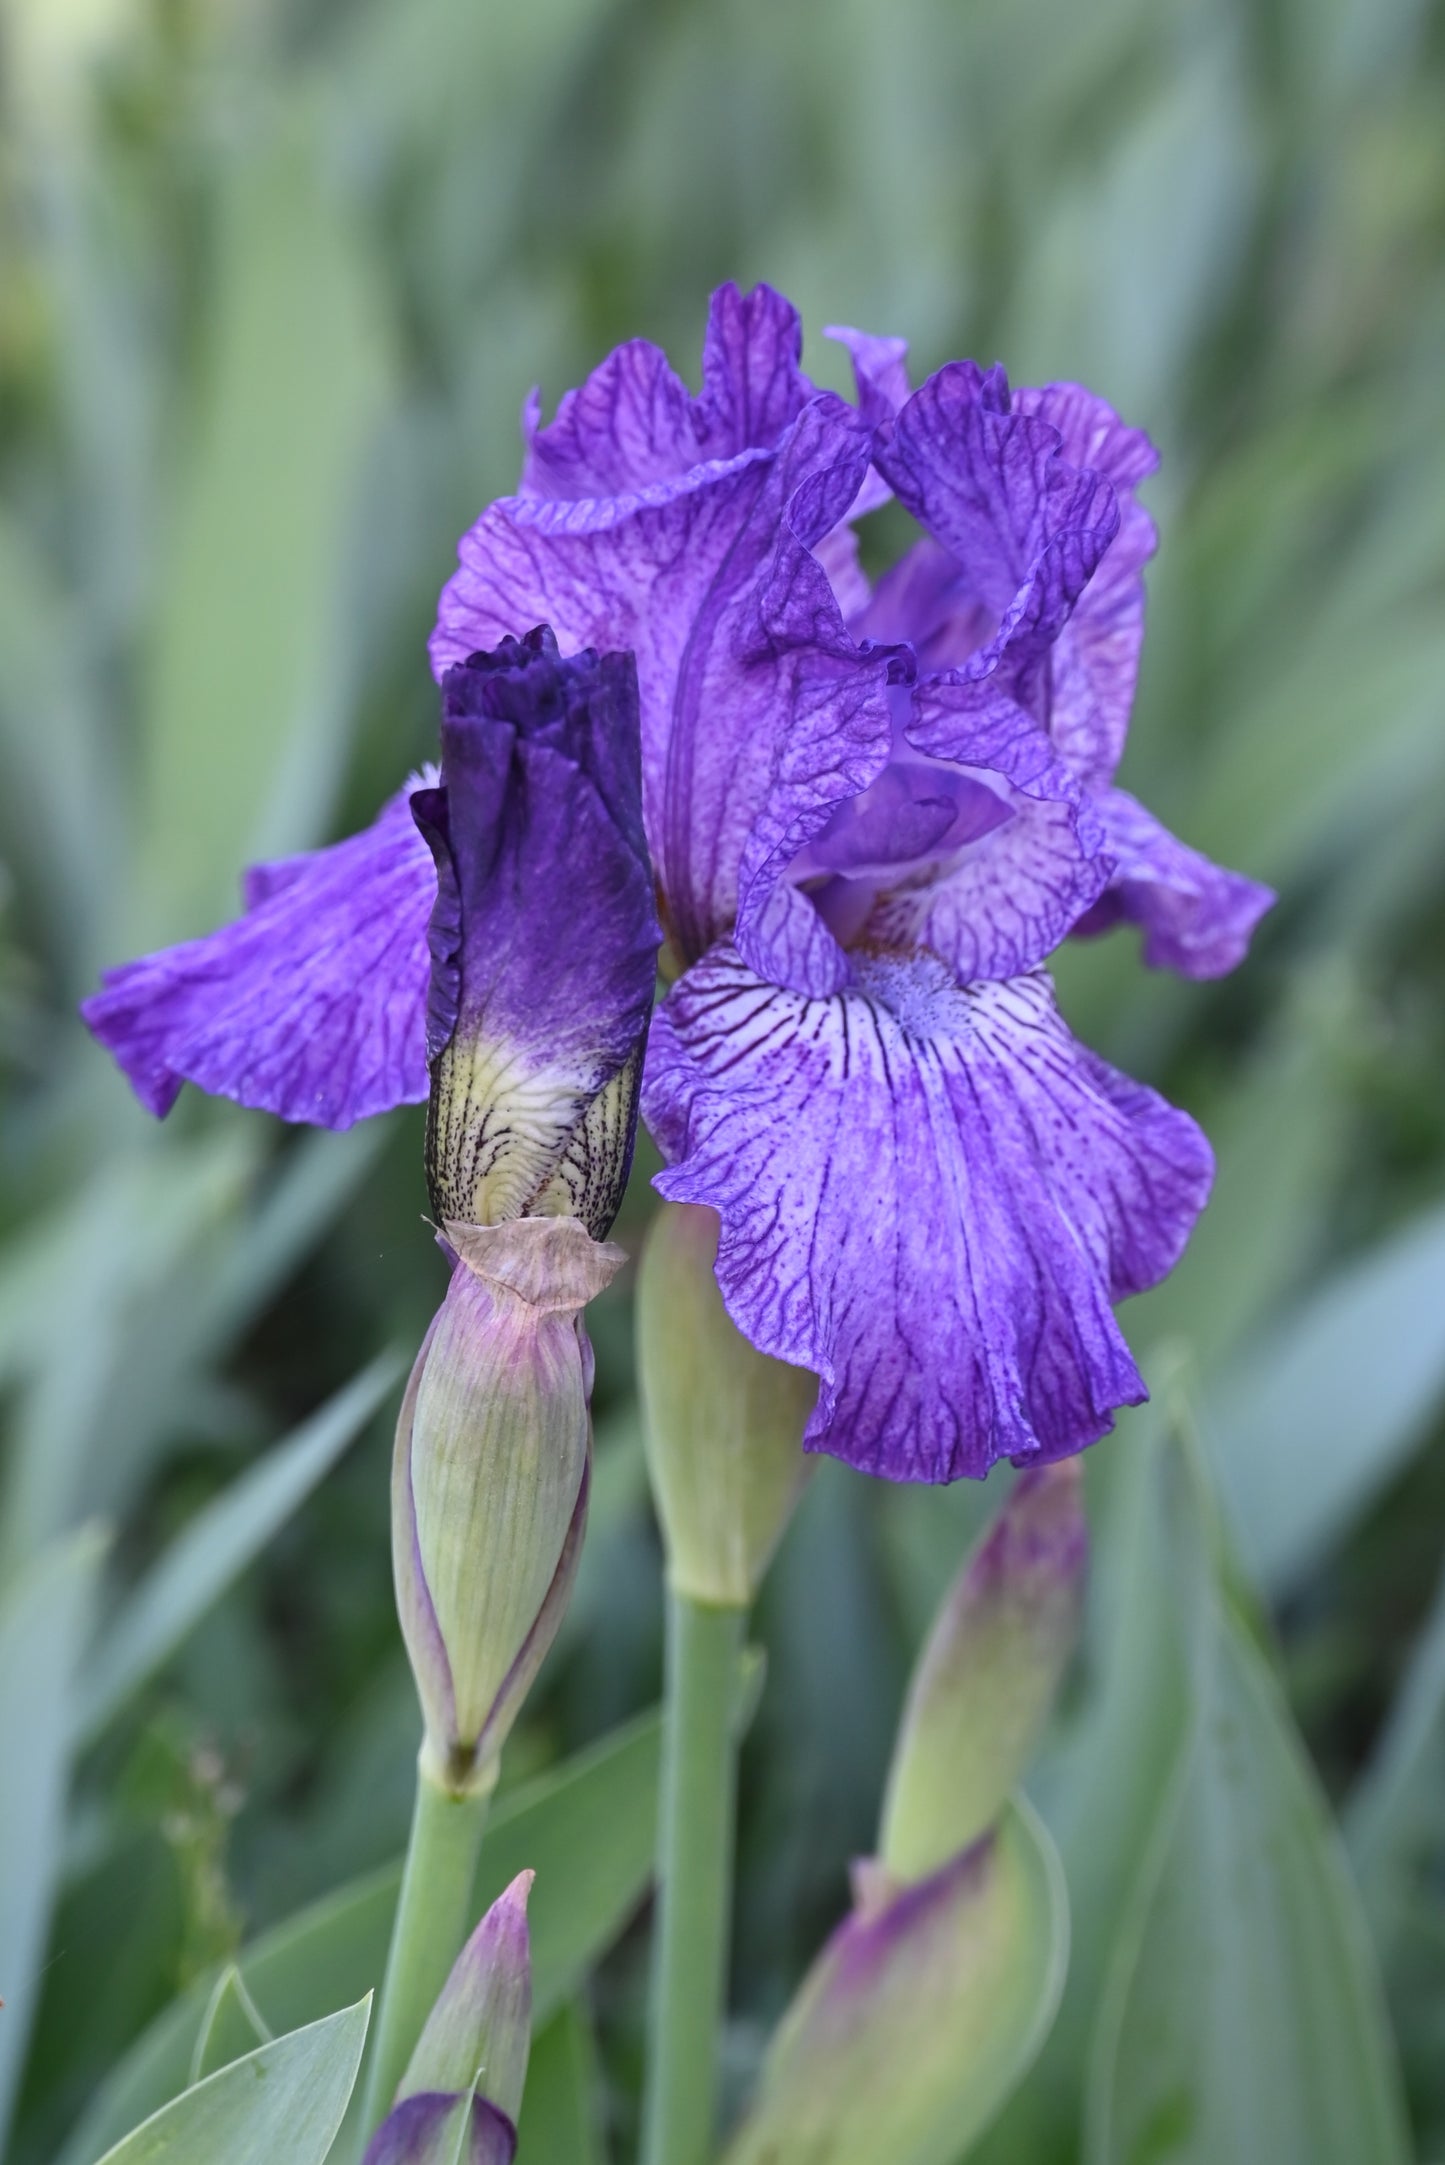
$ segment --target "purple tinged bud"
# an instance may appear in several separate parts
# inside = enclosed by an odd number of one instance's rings
[[[590,1477],[590,1353],[580,1321],[581,1309],[607,1284],[623,1260],[622,1250],[594,1241],[575,1218],[525,1218],[490,1228],[448,1223],[446,1234],[457,1259],[446,1296],[416,1362],[401,1409],[393,1465],[393,1558],[399,1616],[425,1716],[424,1769],[435,1783],[455,1795],[482,1793],[494,1784],[502,1746],[560,1623],[580,1553]]]
[[[520,2107],[529,2051],[532,1993],[527,1906],[535,1874],[524,1870],[491,1906],[465,1945],[425,2025],[398,2091],[401,2098],[416,2092],[466,2088],[474,2082],[491,2103],[515,2122]]]
[[[460,1954],[426,2023],[398,2089],[395,2105],[367,2149],[364,2165],[511,2165],[529,2052],[532,1992],[526,1909],[534,1874],[522,1873],[488,1910]]]
[[[372,2139],[362,2165],[513,2165],[517,2147],[516,2128],[477,2094],[425,2093],[411,2097],[395,2107]]]
[[[732,1607],[749,1607],[803,1487],[810,1464],[802,1450],[802,1432],[817,1397],[817,1376],[759,1353],[727,1315],[714,1273],[718,1236],[718,1214],[702,1205],[664,1203],[649,1233],[639,1276],[637,1318],[639,1371],[649,1467],[673,1588],[697,1601]]]
[[[729,2165],[878,2165],[879,2160],[906,2161],[906,2165],[953,2165],[994,2114],[1039,2046],[1058,2001],[1066,1958],[1066,1913],[1060,1869],[1049,1842],[1025,1812],[1007,1809],[992,1832],[929,1878],[901,1889],[878,1870],[864,1875],[861,1902],[824,1947],[779,2026],[764,2065],[756,2097],[724,2158]]]
[[[923,1880],[974,1842],[993,1822],[1025,1770],[1077,1641],[1088,1552],[1080,1463],[1076,1458],[1023,1474],[993,1524],[969,1556],[941,1610],[914,1673],[890,1769],[879,1844],[882,1864],[898,1882]]]

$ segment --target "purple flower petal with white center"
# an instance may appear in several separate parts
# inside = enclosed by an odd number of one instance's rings
[[[1218,866],[1176,838],[1127,792],[1112,788],[1097,800],[1115,869],[1108,888],[1073,930],[1082,936],[1102,932],[1121,922],[1137,923],[1143,930],[1143,959],[1149,966],[1172,969],[1189,977],[1208,979],[1229,973],[1242,961],[1255,927],[1276,899],[1270,888]]]
[[[779,357],[776,319],[766,315],[762,332],[737,296],[714,310],[708,385],[725,445],[746,427],[781,431],[666,480],[649,479],[628,493],[566,501],[527,493],[493,504],[460,545],[460,568],[443,593],[431,654],[439,671],[519,619],[546,615],[564,645],[627,645],[636,651],[642,707],[644,806],[672,938],[685,959],[694,959],[733,925],[765,955],[803,955],[810,986],[840,974],[827,940],[802,924],[789,897],[771,898],[784,866],[836,803],[868,784],[886,755],[889,732],[887,689],[896,661],[849,639],[828,578],[812,552],[852,505],[866,470],[871,434],[855,410],[830,394],[817,394],[790,417],[798,387]]]
[[[804,1442],[887,1478],[938,1481],[985,1474],[1001,1457],[1032,1464],[1072,1454],[1109,1430],[1117,1407],[1142,1400],[1146,1391],[1112,1313],[1112,1303],[1157,1282],[1176,1262],[1211,1185],[1212,1154],[1194,1122],[1075,1044],[1059,1019],[1045,974],[963,988],[935,958],[855,957],[856,983],[833,998],[808,1000],[760,980],[726,947],[715,950],[675,987],[655,1020],[644,1088],[644,1113],[670,1164],[655,1184],[668,1197],[710,1205],[722,1220],[716,1274],[731,1316],[759,1349],[820,1375],[820,1396]]]
[[[246,877],[247,914],[216,932],[110,970],[80,1012],[94,1035],[111,1051],[148,1111],[164,1117],[185,1081],[286,1119],[337,1128],[428,1095],[425,1018],[429,977],[426,927],[437,884],[430,853],[415,828],[406,789],[390,801],[370,828],[326,849],[255,869]]]

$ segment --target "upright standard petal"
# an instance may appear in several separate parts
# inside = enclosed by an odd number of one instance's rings
[[[214,933],[110,970],[81,1011],[90,1031],[113,1053],[146,1109],[163,1118],[185,1082],[294,1121],[342,1129],[365,1117],[426,1097],[427,920],[438,885],[430,854],[414,826],[405,790],[387,804],[372,827],[329,848],[252,870],[246,881],[247,914]]]
[[[1011,682],[1035,692],[1051,649],[1119,529],[1119,512],[1114,490],[1104,475],[1067,459],[1059,429],[1041,417],[1013,409],[1004,371],[958,361],[938,370],[877,434],[875,464],[908,510],[957,565],[962,584],[991,619],[991,635],[970,655],[949,655],[946,660],[982,676],[1006,666]]]
[[[934,958],[855,957],[856,983],[832,998],[809,1000],[757,979],[732,949],[718,948],[676,986],[655,1021],[643,1111],[670,1164],[656,1184],[667,1197],[710,1205],[721,1217],[717,1278],[733,1319],[759,1349],[820,1375],[819,1399],[805,1441],[875,1475],[937,1482],[983,1474],[1000,1458],[1036,1464],[1076,1452],[1112,1427],[1115,1408],[1146,1396],[1110,1304],[1159,1280],[1176,1262],[1211,1185],[1212,1155],[1194,1123],[1075,1044],[1061,1024],[1046,975],[962,987]]]
[[[1073,929],[1083,935],[1101,932],[1121,922],[1137,923],[1143,931],[1143,958],[1147,964],[1205,980],[1227,974],[1242,961],[1255,927],[1276,899],[1270,888],[1217,865],[1173,836],[1132,795],[1114,788],[1097,800],[1115,870],[1106,892]]]
[[[781,865],[837,802],[866,785],[887,755],[890,656],[851,641],[826,573],[811,552],[851,506],[867,467],[871,434],[854,409],[828,393],[811,398],[774,444],[749,446],[677,477],[597,500],[555,500],[525,494],[493,504],[461,543],[459,570],[443,593],[431,654],[439,672],[514,623],[546,616],[563,646],[626,646],[635,650],[641,699],[645,813],[672,940],[685,960],[694,960],[739,918],[764,914]],[[786,409],[773,366],[746,375],[730,360],[732,411],[755,418]]]
[[[659,933],[642,822],[636,683],[631,655],[584,652],[562,662],[550,630],[541,629],[453,667],[443,679],[442,783],[413,797],[413,812],[436,858],[438,884],[431,926],[429,1182],[439,1219],[488,1224],[522,1215],[577,1215],[599,1239],[615,1214],[630,1163],[641,1060],[655,981]]]
[[[614,350],[579,388],[564,393],[553,421],[543,425],[537,395],[530,397],[523,419],[526,453],[521,486],[524,492],[570,500],[617,497],[684,477],[705,462],[728,459],[751,448],[771,449],[813,392],[801,369],[802,325],[794,307],[774,289],[761,284],[746,296],[729,283],[713,295],[704,347],[702,394],[694,396],[657,346],[635,339]]]
[[[1134,491],[1158,466],[1158,453],[1145,432],[1127,426],[1108,403],[1080,385],[1066,382],[1013,393],[1013,410],[1037,418],[1059,430],[1061,454],[1075,466],[1101,473],[1114,488],[1119,511],[1119,529],[1074,609],[1051,654],[1041,713],[1061,753],[1088,787],[1099,790],[1112,780],[1123,751],[1133,706],[1144,630],[1145,598],[1143,571],[1157,544],[1157,528]]]

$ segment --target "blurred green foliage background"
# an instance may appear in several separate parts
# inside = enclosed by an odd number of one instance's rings
[[[1220,1151],[1218,1197],[1175,1281],[1125,1314],[1136,1346],[1181,1342],[1230,1527],[1317,1766],[1345,1819],[1390,1995],[1423,2156],[1445,2153],[1445,1312],[1445,18],[1428,0],[834,0],[789,8],[754,0],[6,0],[0,174],[0,1087],[0,1639],[47,1569],[61,1574],[36,1655],[0,1651],[0,2137],[15,2165],[42,2165],[151,2016],[241,1938],[401,1847],[417,1723],[391,1606],[387,1540],[388,1372],[351,1382],[379,1352],[414,1348],[443,1284],[422,1216],[419,1114],[345,1137],[300,1136],[189,1093],[162,1130],[143,1116],[73,1013],[103,964],[207,928],[233,909],[239,867],[360,824],[435,742],[424,637],[461,528],[517,475],[517,409],[535,379],[549,405],[621,336],[653,335],[694,379],[707,291],[724,277],[782,285],[807,319],[907,333],[918,373],[960,352],[1005,361],[1015,382],[1081,376],[1161,444],[1149,638],[1126,780],[1189,840],[1283,895],[1239,978],[1209,989],[1144,974],[1129,934],[1060,957],[1061,994],[1081,1036],[1196,1111]],[[740,2086],[868,1843],[907,1659],[982,1507],[978,1492],[889,1492],[825,1466],[764,1597],[769,1676],[746,1756],[731,2077]],[[655,1699],[661,1592],[637,1438],[626,1283],[597,1312],[599,1493],[583,1584],[507,1767],[519,1782]],[[593,1987],[612,2130],[624,2144],[635,2117],[645,1932],[634,1929]],[[1102,1514],[1134,1430],[1092,1454]],[[1032,2165],[1077,2155],[1067,2110],[1031,2153]],[[619,1232],[634,1247],[649,1204],[639,1176]],[[841,384],[840,360],[818,337],[809,364]]]

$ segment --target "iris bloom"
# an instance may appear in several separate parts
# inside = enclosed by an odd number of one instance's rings
[[[522,624],[549,623],[563,653],[601,647],[635,654],[640,704],[642,804],[674,983],[651,1028],[642,1109],[667,1162],[659,1189],[719,1213],[718,1281],[732,1318],[760,1350],[820,1377],[805,1443],[895,1479],[979,1477],[1000,1457],[1042,1463],[1088,1445],[1146,1393],[1112,1308],[1171,1269],[1207,1196],[1213,1162],[1193,1122],[1074,1042],[1059,1017],[1043,961],[1065,935],[1129,918],[1143,927],[1146,960],[1206,976],[1234,966],[1269,895],[1177,842],[1113,783],[1133,701],[1152,528],[1132,489],[1155,462],[1148,441],[1077,386],[1011,394],[1002,373],[953,363],[909,395],[901,343],[851,334],[857,403],[817,390],[802,373],[800,321],[781,295],[724,288],[713,300],[698,396],[650,343],[619,347],[545,426],[529,401],[520,491],[490,506],[463,540],[430,647],[450,707],[459,670]],[[88,1014],[154,1111],[165,1111],[183,1077],[293,1117],[337,1125],[426,1091],[423,1026],[429,874],[398,800],[365,837],[251,878],[252,915],[224,933],[114,974]],[[596,1013],[598,933],[574,883],[594,885],[582,828],[516,903],[514,947],[491,947],[507,986],[505,1048],[524,1038],[538,955],[561,953]],[[568,1168],[584,1094],[568,1065],[507,1196],[528,1210]],[[922,528],[919,542],[873,591],[861,577],[852,522],[894,493]],[[540,995],[536,1043],[570,1011]]]
[[[600,640],[636,650],[641,696],[645,812],[676,981],[653,1025],[642,1111],[668,1162],[660,1191],[719,1213],[718,1280],[732,1317],[758,1348],[821,1378],[805,1441],[874,1474],[935,1481],[1064,1456],[1095,1440],[1145,1388],[1111,1311],[1171,1269],[1207,1196],[1213,1161],[1194,1122],[1078,1045],[1061,1022],[1043,960],[1065,935],[1129,917],[1143,926],[1146,959],[1206,976],[1234,965],[1269,895],[1180,844],[1112,783],[1127,729],[1143,626],[1142,570],[1155,534],[1132,489],[1155,463],[1148,440],[1075,385],[1011,394],[1001,371],[953,363],[909,395],[901,343],[842,333],[855,358],[857,405],[816,389],[801,372],[799,318],[777,293],[715,296],[696,398],[650,343],[619,347],[545,425],[529,403],[523,485],[464,536],[431,645],[439,672],[506,623],[545,616],[565,647]],[[851,522],[892,492],[920,524],[920,540],[872,592],[860,573]]]

